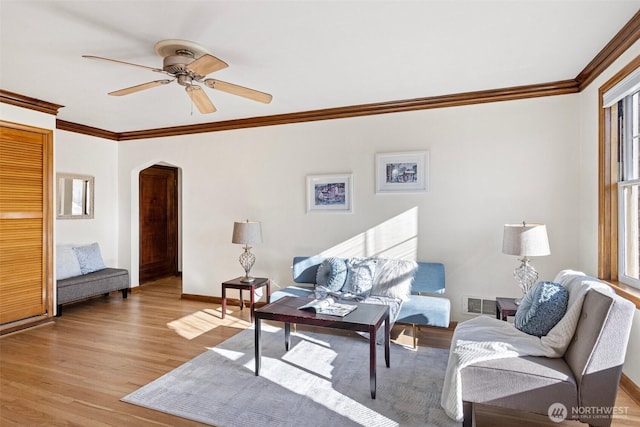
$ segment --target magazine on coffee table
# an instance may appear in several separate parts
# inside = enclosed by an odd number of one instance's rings
[[[329,297],[324,297],[326,298],[315,299],[304,305],[297,308],[301,310],[309,310],[314,312],[317,314],[329,315],[343,317],[350,313],[357,308],[357,305],[340,303],[333,298]]]

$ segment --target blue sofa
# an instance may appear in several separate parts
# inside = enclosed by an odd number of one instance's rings
[[[414,275],[410,294],[407,300],[403,301],[397,318],[396,323],[413,325],[413,346],[416,347],[416,334],[418,326],[431,326],[449,328],[451,303],[448,299],[442,296],[445,290],[445,273],[443,264],[430,262],[418,262],[418,268]],[[294,282],[303,285],[299,286],[295,285],[286,287],[275,292],[271,296],[272,302],[285,296],[312,297],[318,268],[325,258],[317,256],[311,257],[298,256],[293,258],[293,264],[292,269]]]

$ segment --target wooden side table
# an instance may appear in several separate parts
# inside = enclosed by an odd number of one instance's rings
[[[222,318],[224,319],[226,312],[226,294],[227,288],[239,290],[240,302],[240,308],[242,311],[244,304],[242,293],[244,289],[250,292],[250,315],[251,321],[253,324],[254,316],[254,297],[256,289],[266,286],[267,294],[267,303],[270,303],[270,280],[267,278],[256,278],[251,282],[243,282],[240,280],[244,277],[239,277],[222,283]]]
[[[508,316],[514,316],[518,308],[515,302],[516,299],[514,298],[496,297],[496,318],[501,320],[506,321]]]

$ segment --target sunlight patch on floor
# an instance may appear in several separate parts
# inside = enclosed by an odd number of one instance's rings
[[[167,323],[167,327],[175,332],[179,335],[189,340],[193,339],[220,326],[236,328],[241,329],[245,329],[251,325],[250,323],[241,319],[231,316],[227,313],[224,319],[222,319],[220,310],[210,309],[205,309],[190,314],[179,319]]]

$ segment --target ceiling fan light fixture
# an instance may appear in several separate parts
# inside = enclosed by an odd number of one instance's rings
[[[189,87],[192,85],[193,79],[190,75],[186,74],[181,74],[177,75],[177,83],[181,85],[182,86]]]

